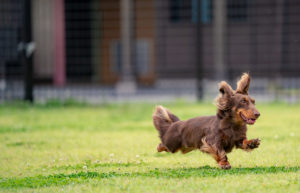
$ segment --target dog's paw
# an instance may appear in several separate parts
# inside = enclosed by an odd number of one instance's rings
[[[223,169],[228,170],[226,169],[231,169],[231,166],[229,162],[220,162],[218,163],[220,168]]]
[[[247,144],[248,148],[252,149],[257,148],[259,147],[260,143],[260,139],[256,138],[258,139],[255,139],[249,140]]]
[[[160,144],[157,146],[157,151],[160,152],[167,151],[167,150],[164,145]]]

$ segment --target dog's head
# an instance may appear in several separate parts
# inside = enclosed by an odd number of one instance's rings
[[[220,82],[219,87],[220,95],[217,99],[218,115],[219,117],[223,117],[227,116],[231,117],[234,122],[238,124],[254,124],[256,120],[260,115],[259,111],[255,108],[255,100],[248,95],[248,91],[250,84],[250,75],[245,72],[237,83],[237,87],[234,91],[228,83],[224,81]]]

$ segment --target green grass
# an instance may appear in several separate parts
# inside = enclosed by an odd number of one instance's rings
[[[291,105],[278,103],[274,104],[259,104],[258,108],[262,115],[255,125],[249,127],[248,138],[254,138],[258,137],[262,140],[259,148],[250,153],[239,150],[235,150],[228,156],[233,168],[225,171],[218,169],[214,160],[207,155],[197,151],[184,155],[180,154],[156,153],[156,147],[159,142],[158,135],[152,124],[151,117],[154,105],[148,104],[132,104],[91,106],[84,104],[51,102],[45,105],[10,104],[0,105],[0,192],[148,192],[291,192],[300,192],[300,104]],[[215,107],[211,104],[189,103],[180,102],[175,104],[166,104],[168,108],[182,119],[185,119],[200,115],[208,115],[215,114]]]

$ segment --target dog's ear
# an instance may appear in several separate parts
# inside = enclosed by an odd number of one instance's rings
[[[234,94],[234,92],[230,85],[227,82],[223,81],[219,83],[219,88],[220,94],[216,99],[215,103],[217,106],[219,111],[225,111],[230,110],[230,109],[232,105],[232,97]]]
[[[241,77],[239,81],[237,82],[237,86],[236,93],[244,94],[248,95],[248,91],[250,84],[250,80],[251,80],[249,75],[248,73],[244,73]]]
[[[231,87],[227,82],[223,81],[219,83],[219,90],[222,95],[225,96],[225,95],[229,97],[233,95],[234,93],[233,94],[233,89]]]

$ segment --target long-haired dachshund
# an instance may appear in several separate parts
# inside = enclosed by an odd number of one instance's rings
[[[230,169],[231,166],[225,153],[231,152],[234,147],[249,151],[260,146],[260,140],[256,139],[248,140],[246,136],[247,128],[247,124],[253,125],[260,114],[256,108],[254,99],[248,95],[248,90],[250,83],[250,75],[245,72],[237,83],[237,89],[233,90],[230,85],[223,81],[219,83],[219,88],[220,94],[216,100],[217,112],[215,116],[205,116],[197,117],[184,121],[181,120],[165,108],[161,106],[157,106],[153,115],[153,121],[154,125],[158,131],[161,141],[157,148],[158,153],[164,151],[174,153],[180,150],[183,153],[187,153],[193,150],[198,149],[211,155],[217,162],[220,168],[225,169]]]

